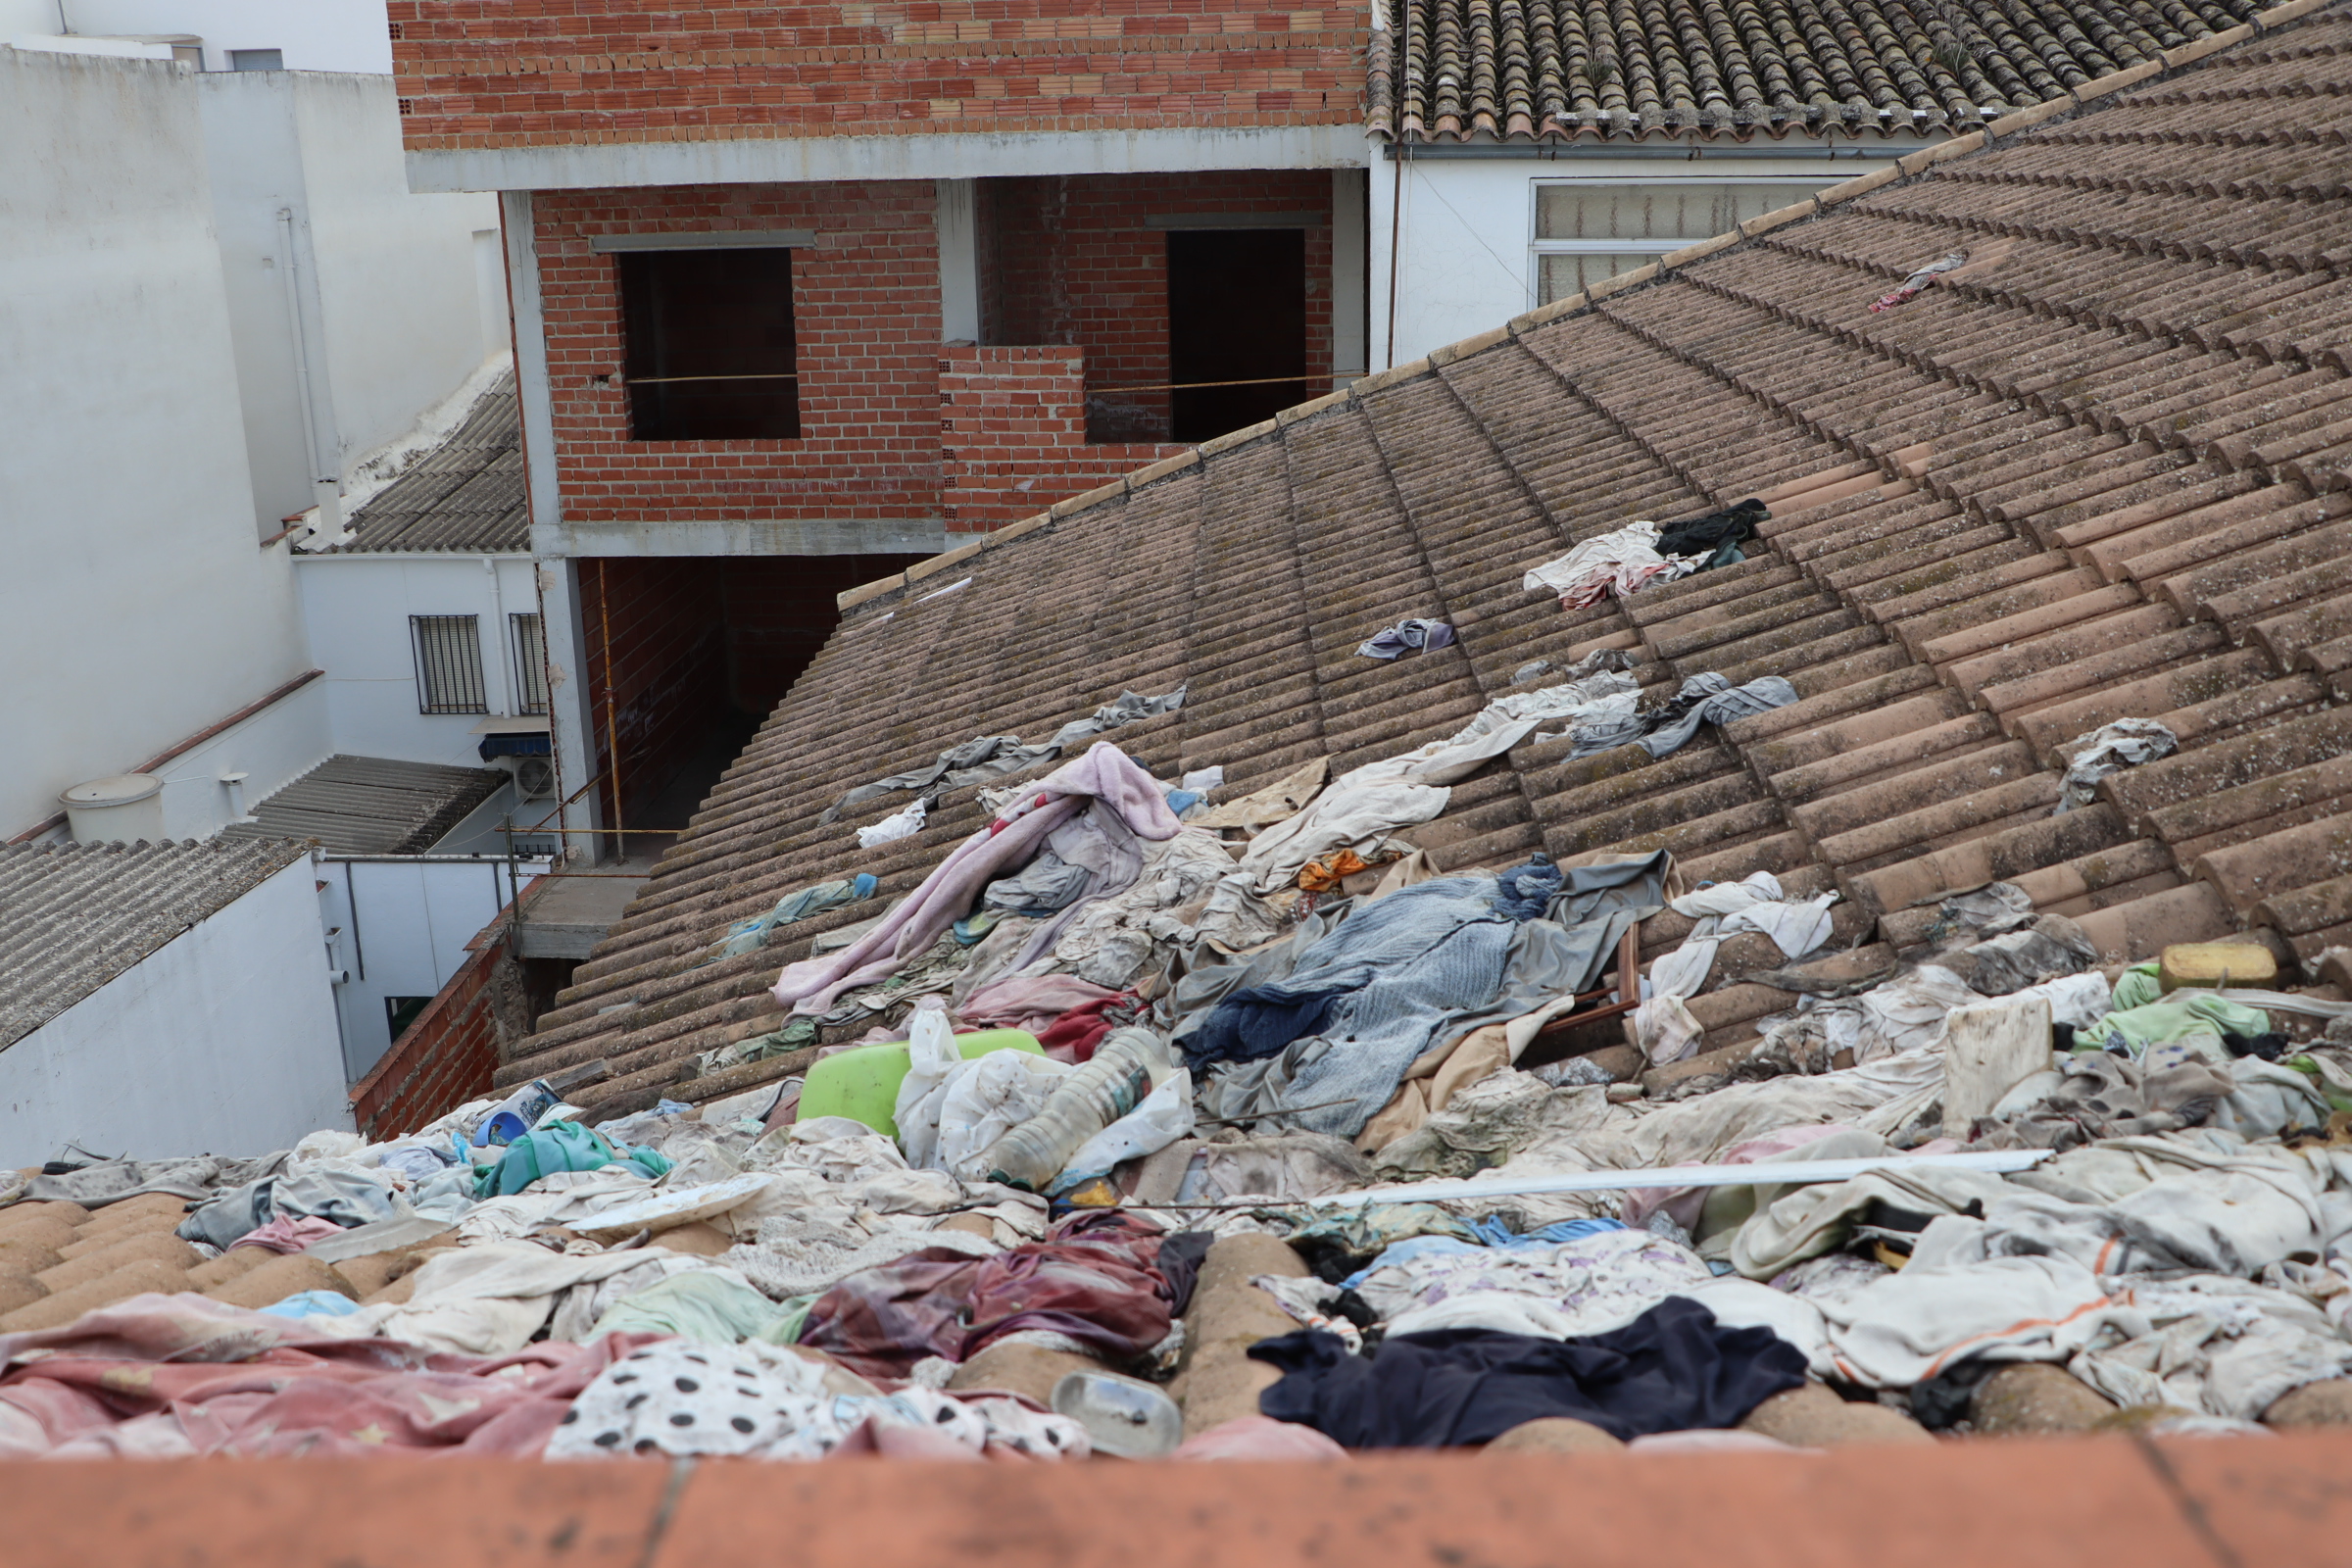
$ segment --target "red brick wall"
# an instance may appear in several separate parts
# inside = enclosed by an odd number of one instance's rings
[[[1089,490],[1124,472],[1185,450],[1169,444],[1088,444],[1082,387],[1086,367],[1084,352],[1074,347],[948,347],[941,350],[940,374],[948,524],[951,529],[989,529],[1032,515],[1058,500]]]
[[[581,603],[587,652],[590,714],[607,809],[612,808],[612,777],[617,771],[623,823],[632,820],[672,776],[678,763],[726,715],[728,653],[720,584],[721,558],[604,558],[581,563]],[[612,752],[616,741],[619,755],[616,770]]]
[[[625,0],[590,7],[564,0],[389,0],[394,61],[408,145],[415,149],[798,136],[1360,123],[1367,16],[1362,4],[1270,12],[1226,0],[842,0],[786,8],[727,2],[687,13]]]
[[[838,623],[837,594],[899,571],[925,557],[906,555],[843,555],[819,557],[729,558],[718,564],[728,649],[730,697],[737,710],[763,717],[775,708]]]
[[[542,193],[534,200],[559,464],[567,519],[587,526],[679,520],[909,519],[962,531],[1018,519],[1167,452],[1154,444],[1102,444],[1086,450],[1084,403],[1059,367],[1081,364],[1088,387],[1167,380],[1165,233],[1142,226],[1152,214],[1309,212],[1324,221],[1306,231],[1308,372],[1327,377],[1331,367],[1329,172],[1241,172],[985,181],[981,225],[992,339],[1072,344],[1080,360],[989,349],[990,359],[942,360],[933,190],[926,181]],[[795,252],[793,269],[803,437],[792,441],[630,441],[616,267],[589,247],[597,233],[691,232],[711,229],[815,229],[818,245]],[[789,680],[778,664],[751,677],[739,706],[762,714]],[[649,686],[624,668],[620,689],[624,789],[632,751],[630,703]],[[1143,435],[1166,433],[1165,394],[1123,394],[1144,413]],[[586,603],[592,666],[599,664],[595,606]],[[739,643],[734,658],[767,661],[761,648]],[[689,616],[685,607],[654,617],[667,624]],[[796,674],[802,654],[777,654]],[[674,650],[649,667],[675,668]],[[779,633],[778,647],[808,639]]]
[[[1156,215],[1310,213],[1322,226],[1305,229],[1308,396],[1330,391],[1331,355],[1332,178],[1327,171],[1220,171],[1145,176],[1052,176],[983,180],[979,224],[986,252],[983,332],[988,344],[1065,344],[1083,347],[1092,419],[1098,435],[1135,439],[1166,438],[1171,405],[1166,391],[1106,389],[1158,387],[1169,381],[1166,232],[1145,226]]]
[[[579,563],[589,699],[598,767],[611,778],[612,736],[617,733],[623,822],[632,824],[730,709],[759,719],[770,712],[838,622],[837,594],[892,573],[924,557],[885,554],[808,557],[596,558]],[[1100,479],[1073,479],[1065,493],[1078,493]],[[610,726],[607,711],[608,691],[613,698]],[[610,810],[609,781],[601,792]]]
[[[581,525],[687,520],[743,522],[773,518],[935,519],[939,514],[937,350],[940,325],[933,186],[925,181],[542,192],[534,202],[558,458],[566,518]],[[630,441],[616,267],[589,247],[595,234],[814,228],[818,244],[794,253],[792,264],[802,436],[795,440]]]
[[[468,958],[366,1078],[349,1092],[357,1131],[372,1142],[421,1128],[468,1101],[489,1095],[501,1048],[491,998],[494,971],[506,958],[506,946],[496,927],[474,939]]]

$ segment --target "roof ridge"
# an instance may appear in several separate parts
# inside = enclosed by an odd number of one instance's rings
[[[1734,249],[1755,237],[1922,174],[1935,166],[1992,149],[2009,137],[2081,112],[2096,100],[2167,75],[2329,6],[2338,0],[2284,0],[2235,26],[2164,52],[2161,58],[2110,73],[1955,137],[1667,255],[1640,269],[1601,280],[1586,290],[1513,318],[1498,327],[1435,349],[1423,358],[1369,374],[1345,387],[1054,504],[1047,511],[837,596],[837,608],[846,615],[1012,541],[1050,528],[1072,515],[1112,502],[1218,455],[1348,403],[1356,397],[1409,381],[1536,329],[1592,309],[1600,301],[1667,279],[1683,268]]]

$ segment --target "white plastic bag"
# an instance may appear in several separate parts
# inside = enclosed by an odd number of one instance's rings
[[[1089,1138],[1071,1156],[1054,1186],[1058,1190],[1106,1173],[1120,1162],[1152,1153],[1192,1134],[1195,1128],[1195,1108],[1190,1071],[1179,1067],[1168,1074],[1132,1111]]]
[[[935,1169],[941,1107],[949,1078],[962,1061],[943,1008],[918,1006],[912,1016],[909,1040],[910,1069],[899,1088],[893,1110],[902,1149],[910,1166]]]
[[[1017,1050],[1001,1050],[961,1063],[946,1083],[938,1117],[937,1168],[964,1180],[983,1180],[986,1170],[971,1167],[1006,1132],[1040,1112],[1057,1078],[1073,1069],[1070,1064]]]

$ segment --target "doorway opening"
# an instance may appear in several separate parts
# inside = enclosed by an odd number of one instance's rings
[[[1182,229],[1167,233],[1167,278],[1173,441],[1196,444],[1257,422],[1307,399],[1305,232],[1300,229]]]

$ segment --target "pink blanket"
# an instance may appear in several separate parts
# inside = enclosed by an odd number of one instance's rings
[[[1024,790],[1023,807],[969,836],[905,900],[871,931],[842,952],[786,966],[771,992],[787,1009],[812,1015],[827,1011],[840,992],[887,979],[905,960],[927,950],[949,926],[967,913],[987,883],[1032,860],[1052,831],[1094,801],[1112,808],[1138,838],[1163,842],[1182,830],[1153,777],[1107,741],[1098,741],[1085,755]]]
[[[383,1339],[334,1339],[293,1320],[235,1308],[195,1295],[144,1295],[91,1312],[64,1328],[0,1337],[0,1457],[172,1457],[218,1453],[246,1455],[374,1454],[391,1447],[535,1456],[576,1396],[611,1361],[662,1335],[613,1333],[586,1346],[552,1341],[496,1358],[436,1353]]]

